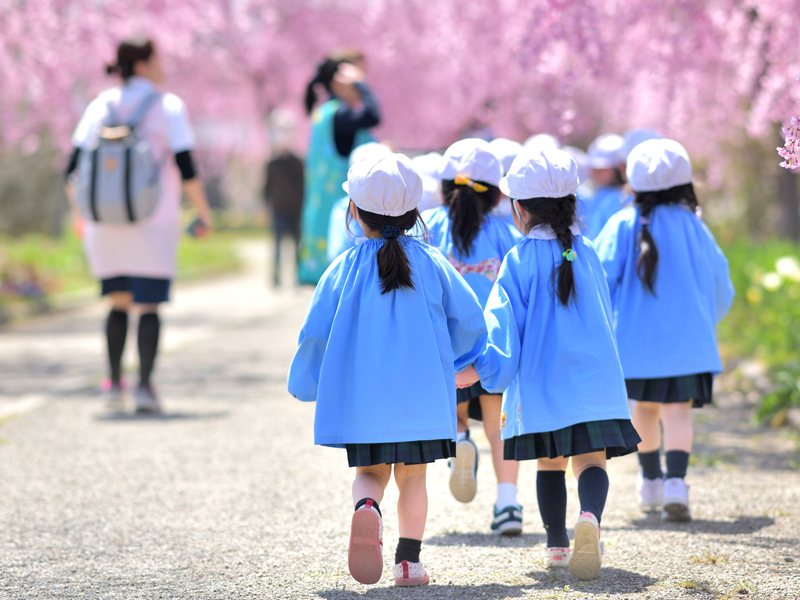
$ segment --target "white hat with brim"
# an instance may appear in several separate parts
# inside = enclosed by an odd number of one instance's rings
[[[349,167],[351,167],[355,164],[364,160],[374,157],[387,156],[394,153],[386,146],[377,142],[370,142],[357,146],[351,153],[349,159]]]
[[[692,182],[692,167],[690,158],[684,147],[678,141],[667,139],[653,139],[638,144],[632,151],[628,157],[626,169],[626,177],[631,188],[636,192],[661,191]]]
[[[500,160],[503,168],[503,174],[505,175],[516,157],[523,149],[522,144],[512,140],[504,138],[497,138],[488,143],[490,147]]]
[[[419,174],[414,170],[410,160],[406,156],[398,154],[365,159],[353,165],[349,170],[347,181],[341,186],[358,208],[379,215],[398,217],[418,207],[423,193],[423,183]]]
[[[435,152],[430,152],[425,154],[416,156],[411,159],[413,165],[415,169],[421,176],[433,178],[438,180],[439,174],[439,169],[442,157],[441,153]]]
[[[520,200],[536,198],[561,198],[575,193],[579,186],[578,165],[569,153],[559,149],[525,151],[516,158],[512,164],[508,174],[500,182],[500,190],[507,196],[515,200]]]
[[[598,169],[619,168],[619,155],[624,143],[623,137],[615,134],[603,134],[597,138],[589,145],[587,161],[588,167],[594,169]]]
[[[488,142],[477,138],[468,138],[457,142],[450,146],[446,151],[440,162],[439,175],[439,180],[455,180],[457,176],[464,176],[473,181],[478,181],[497,186],[503,175],[503,169],[499,158],[492,150]]]

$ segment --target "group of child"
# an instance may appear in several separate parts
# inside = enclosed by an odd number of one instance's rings
[[[315,444],[346,449],[349,465],[356,468],[348,561],[352,576],[363,584],[378,583],[383,572],[381,500],[392,474],[398,487],[399,538],[392,572],[397,586],[422,585],[430,578],[419,557],[427,514],[426,463],[450,459],[450,490],[458,501],[469,502],[476,496],[478,452],[467,426],[469,418],[483,420],[498,484],[491,529],[504,535],[522,532],[522,509],[517,500],[518,460],[537,460],[537,501],[546,532],[545,565],[568,568],[580,580],[596,577],[603,558],[600,525],[608,491],[607,459],[638,451],[641,468],[637,488],[642,508],[661,508],[665,520],[689,520],[688,486],[684,482],[692,440],[690,408],[710,403],[713,374],[722,370],[714,330],[734,297],[726,259],[699,217],[689,156],[677,141],[650,138],[629,149],[622,166],[597,166],[617,170],[613,183],[621,183],[624,169],[630,193],[626,209],[620,193],[615,209],[591,242],[582,228],[582,215],[594,206],[579,195],[578,164],[568,152],[548,145],[523,148],[505,167],[498,150],[480,139],[465,139],[450,146],[438,163],[443,205],[419,213],[424,184],[408,157],[377,149],[352,162],[345,185],[348,226],[359,228],[355,245],[335,259],[315,290],[289,374],[288,391],[302,401],[316,401]],[[570,548],[567,521],[566,469],[571,456],[581,506]],[[497,210],[501,202],[509,202],[513,226]],[[667,474],[661,468],[662,425]],[[626,140],[614,140],[620,152]]]

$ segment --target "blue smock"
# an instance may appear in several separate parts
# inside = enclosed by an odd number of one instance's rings
[[[307,316],[299,337],[299,346],[291,365],[288,380],[288,391],[301,401],[316,401],[315,444],[342,448],[347,443],[373,443],[452,439],[456,438],[456,398],[455,373],[468,367],[485,348],[487,331],[480,304],[470,288],[439,251],[418,240],[404,236],[400,238],[410,263],[415,290],[404,287],[382,295],[376,255],[383,239],[369,239],[337,258],[322,277],[312,298]]]
[[[655,294],[647,290],[637,274],[638,240],[641,227],[638,207],[629,207],[615,215],[605,226],[595,242],[606,276],[612,300],[615,327],[620,356],[625,377],[631,379],[672,377],[692,374],[722,371],[722,366],[716,342],[716,325],[728,312],[735,292],[729,274],[728,263],[712,234],[701,220],[684,205],[659,205],[651,211],[649,228],[659,254],[654,285]]]
[[[422,216],[431,235],[430,244],[440,249],[473,290],[484,307],[497,276],[503,259],[508,252],[512,248],[524,238],[516,228],[493,214],[486,214],[480,230],[473,242],[472,249],[469,255],[463,255],[454,245],[448,207],[443,206],[425,211]]]
[[[625,193],[624,188],[616,186],[599,187],[593,195],[581,199],[582,213],[581,217],[586,230],[585,234],[590,240],[594,240],[611,217],[623,208],[623,203],[628,197]]]
[[[331,263],[341,254],[356,245],[356,239],[365,237],[363,230],[356,219],[351,219],[350,225],[348,230],[347,215],[349,211],[350,200],[349,196],[345,196],[336,201],[331,212],[328,233],[328,242],[327,251],[328,259]]]
[[[574,235],[573,245],[576,255],[573,265],[577,296],[571,298],[567,307],[559,304],[553,292],[551,277],[554,266],[561,264],[563,250],[550,227],[535,227],[526,239],[508,253],[484,311],[488,329],[488,346],[475,363],[483,387],[490,392],[505,390],[502,406],[501,433],[503,439],[534,433],[555,431],[575,424],[608,419],[630,419],[626,389],[612,328],[610,300],[603,270],[592,244],[583,235]]]

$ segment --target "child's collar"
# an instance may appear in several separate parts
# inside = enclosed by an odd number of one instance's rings
[[[555,232],[549,224],[540,224],[533,227],[528,233],[526,237],[530,239],[549,240],[557,239]],[[573,223],[569,228],[573,235],[581,235],[580,227],[577,223]]]

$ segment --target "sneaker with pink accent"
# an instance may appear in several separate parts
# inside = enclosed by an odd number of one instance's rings
[[[602,548],[600,538],[600,527],[595,515],[589,512],[582,512],[575,526],[574,533],[573,551],[569,561],[569,570],[577,579],[586,580],[593,579],[599,572],[602,561]]]
[[[382,539],[383,528],[381,516],[374,504],[373,500],[367,500],[366,504],[360,507],[354,512],[351,524],[351,531],[348,554],[349,569],[354,579],[360,583],[367,585],[377,583],[383,574]]]
[[[429,575],[421,562],[411,563],[405,560],[398,564],[395,564],[392,568],[392,572],[395,578],[395,586],[417,586],[429,584]]]
[[[571,553],[572,552],[571,548],[548,547],[544,546],[545,562],[545,567],[568,567]]]

